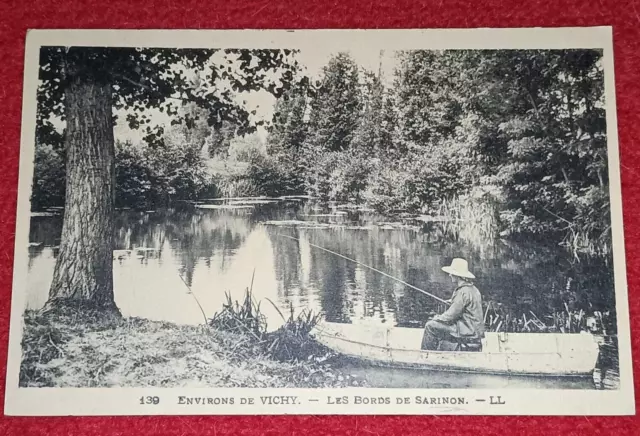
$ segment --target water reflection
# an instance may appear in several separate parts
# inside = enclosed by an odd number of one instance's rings
[[[582,259],[579,263],[561,248],[502,241],[479,250],[444,238],[436,226],[429,229],[376,227],[382,219],[372,214],[352,212],[336,214],[333,210],[293,201],[288,203],[260,204],[251,209],[183,209],[149,212],[120,211],[117,218],[116,249],[121,250],[114,261],[114,278],[116,302],[125,315],[193,324],[202,322],[202,315],[193,298],[198,299],[209,316],[221,308],[227,292],[239,300],[254,276],[253,292],[257,300],[271,299],[285,314],[291,306],[297,312],[304,309],[324,312],[328,321],[358,323],[383,323],[402,326],[421,326],[431,312],[443,310],[436,301],[370,269],[313,247],[317,245],[354,259],[443,298],[449,298],[452,290],[450,280],[440,269],[454,257],[466,256],[484,298],[510,305],[518,305],[541,315],[566,303],[587,310],[605,310],[614,308],[612,268],[605,261]],[[28,308],[39,308],[46,300],[56,256],[62,222],[60,216],[32,217],[30,233],[28,292]],[[266,313],[271,328],[276,328],[282,321],[276,309],[265,302],[260,306]],[[272,220],[305,220],[314,224],[307,226],[269,225]],[[321,226],[340,223],[343,227]]]

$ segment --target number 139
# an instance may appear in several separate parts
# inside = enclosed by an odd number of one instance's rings
[[[155,405],[159,404],[160,400],[158,396],[149,396],[143,397],[145,396],[141,397],[140,398],[140,404],[144,405],[147,404]]]

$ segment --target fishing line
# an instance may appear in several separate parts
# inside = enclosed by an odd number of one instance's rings
[[[206,325],[208,325],[208,319],[205,312],[196,295],[191,288],[187,283],[180,272],[176,269],[177,274],[188,290],[188,294],[192,296],[199,308],[203,316]],[[254,279],[255,275],[255,266],[254,268],[251,280],[250,291],[251,292],[253,288]],[[261,243],[263,244],[266,242],[264,241]]]
[[[198,299],[195,294],[191,288],[187,283],[182,276],[178,270],[177,274],[180,278],[189,291],[188,293],[193,297],[199,308],[203,316],[205,323],[205,325],[208,325],[208,320],[205,312]]]
[[[439,301],[449,306],[451,303],[437,296],[419,288],[404,281],[375,268],[333,251],[317,245],[307,242],[311,246],[324,251],[342,258],[355,263],[361,266],[381,274],[406,286],[418,291]],[[282,237],[298,241],[301,239],[290,236],[276,233],[276,235]]]

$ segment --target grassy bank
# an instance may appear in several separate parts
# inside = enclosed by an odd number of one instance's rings
[[[27,312],[24,317],[23,352],[20,374],[20,387],[290,387],[330,387],[359,386],[361,382],[328,367],[322,356],[302,362],[283,362],[272,359],[246,334],[218,330],[205,326],[184,326],[135,318],[100,320],[95,316],[73,313],[40,315],[34,312]]]

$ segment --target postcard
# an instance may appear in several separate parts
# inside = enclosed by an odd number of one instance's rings
[[[624,415],[635,414],[624,246],[611,27],[595,28],[402,30],[32,30],[27,34],[14,274],[5,414],[22,416],[91,415],[327,414]]]

